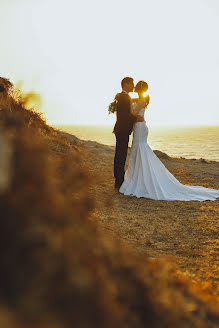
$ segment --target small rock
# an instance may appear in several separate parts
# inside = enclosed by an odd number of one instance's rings
[[[199,159],[197,159],[197,162],[209,163],[210,162],[202,158]]]
[[[79,139],[75,136],[65,132],[61,131],[59,131],[58,134],[59,135],[66,137],[66,138],[71,144],[76,145],[80,145],[81,143],[80,139]]]

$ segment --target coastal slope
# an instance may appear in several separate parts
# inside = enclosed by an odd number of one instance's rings
[[[218,202],[200,203],[159,202],[123,196],[114,191],[112,168],[113,148],[91,142],[85,142],[55,129],[46,124],[41,115],[33,110],[26,110],[23,98],[13,91],[11,82],[2,78],[3,87],[0,96],[0,257],[1,261],[0,280],[0,326],[7,328],[33,327],[44,328],[78,327],[95,328],[165,328],[178,327],[183,328],[218,327],[219,314],[217,289],[211,287],[217,282],[216,267],[217,262],[216,247],[208,248],[215,238],[218,210]],[[217,187],[218,163],[202,163],[193,171],[188,161],[168,158],[165,154],[158,153],[167,166],[180,179],[186,181],[189,169],[193,180]],[[206,268],[211,276],[206,284],[206,275],[197,274],[192,277],[192,266],[199,271]],[[200,254],[215,262],[215,267],[195,260]],[[201,174],[201,178],[195,176],[195,172]],[[184,247],[183,257],[179,252]],[[213,170],[207,169],[208,164]]]
[[[207,201],[203,202],[193,201],[189,202],[175,201],[158,201],[147,199],[138,198],[131,196],[125,196],[114,190],[113,166],[114,148],[90,141],[83,141],[85,159],[83,163],[94,177],[95,181],[92,192],[94,193],[97,205],[95,212],[97,217],[103,228],[106,232],[118,235],[136,251],[142,253],[146,252],[153,257],[168,257],[178,268],[195,281],[204,281],[213,287],[216,294],[219,294],[219,240],[218,236],[219,228],[219,201]],[[198,185],[211,188],[219,189],[219,162],[200,159],[196,159],[172,158],[162,152],[154,150],[156,154],[168,169],[181,183],[189,185]]]

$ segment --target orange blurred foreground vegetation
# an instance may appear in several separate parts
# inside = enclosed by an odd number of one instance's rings
[[[80,165],[83,155],[79,144],[69,141],[56,130],[48,126],[41,116],[33,110],[26,110],[21,97],[8,80],[0,78],[0,157],[0,250],[1,254],[0,289],[0,327],[9,328],[27,327],[50,328],[67,327],[84,328],[95,328],[187,327],[217,327],[219,316],[217,299],[203,291],[201,285],[195,285],[175,271],[167,261],[151,260],[147,257],[135,254],[120,241],[106,236],[100,230],[92,212],[95,207],[95,199],[89,192],[89,184],[92,184],[92,180]]]

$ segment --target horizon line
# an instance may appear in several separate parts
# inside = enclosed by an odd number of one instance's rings
[[[219,127],[219,123],[215,124],[151,124],[150,127]],[[65,123],[51,123],[48,125],[57,126],[70,126],[87,127],[112,127],[115,125],[113,124],[85,124],[71,123],[73,124]]]

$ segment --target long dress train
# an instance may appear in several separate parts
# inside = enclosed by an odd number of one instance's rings
[[[133,140],[129,160],[128,169],[125,174],[125,179],[119,191],[125,195],[132,195],[140,198],[141,197],[157,200],[164,200],[175,201],[173,200],[187,201],[198,200],[196,201],[215,200],[219,197],[219,190],[212,189],[199,186],[190,186],[181,184],[167,169],[152,150],[147,142],[148,133],[148,129],[145,122],[136,122],[133,131]],[[138,113],[144,117],[145,108]]]

